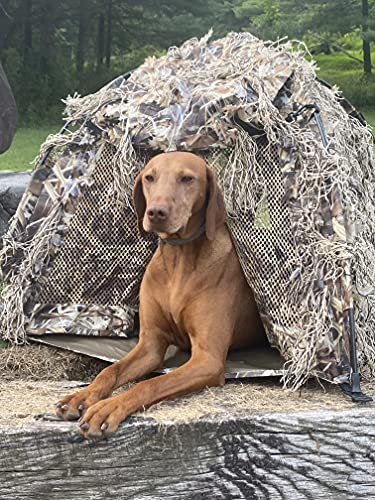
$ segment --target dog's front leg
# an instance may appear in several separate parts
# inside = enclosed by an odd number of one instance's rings
[[[76,420],[92,405],[105,398],[109,397],[115,389],[131,381],[136,380],[148,374],[162,365],[167,348],[169,344],[167,337],[162,331],[155,330],[145,333],[141,332],[139,342],[129,354],[116,363],[104,369],[94,380],[89,386],[78,392],[67,396],[56,404],[56,414],[65,420]]]
[[[149,406],[160,401],[196,391],[208,386],[220,385],[224,384],[224,362],[226,353],[220,356],[215,356],[205,352],[197,352],[193,352],[192,358],[186,364],[170,373],[141,382],[126,392],[97,403],[90,407],[83,417],[80,427],[86,438],[100,438],[108,436],[115,432],[121,422],[128,416],[138,410]]]

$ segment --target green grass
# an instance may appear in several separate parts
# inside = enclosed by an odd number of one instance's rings
[[[321,54],[312,56],[319,68],[318,75],[329,83],[338,85],[347,99],[360,111],[364,113],[366,109],[375,109],[375,72],[371,75],[364,75],[362,64],[351,59],[343,53],[335,53],[328,55]],[[355,53],[356,57],[361,57],[361,53]],[[375,61],[375,53],[372,53],[373,59]]]
[[[19,128],[16,133],[11,146],[8,151],[0,155],[0,170],[24,170],[31,169],[32,167],[31,163],[37,155],[41,145],[49,134],[57,132],[61,127],[58,125],[53,125],[51,126],[47,126],[31,128]]]
[[[342,91],[345,97],[363,114],[370,125],[375,128],[375,74],[368,76],[364,76],[361,64],[349,58],[344,53],[336,53],[329,55],[320,54],[313,57],[320,69],[318,73],[322,78],[331,84],[337,84]],[[361,52],[353,54],[361,58]],[[373,53],[373,60],[375,60],[375,54]]]
[[[317,64],[319,68],[319,72],[323,73],[326,75],[330,74],[332,77],[339,76],[345,74],[351,74],[352,76],[356,76],[362,72],[362,65],[358,62],[351,59],[346,55],[340,52],[336,52],[329,55],[323,54],[316,54],[311,57]]]
[[[368,110],[364,110],[362,111],[369,125],[370,125],[374,128],[373,133],[375,132],[375,109],[370,109]]]

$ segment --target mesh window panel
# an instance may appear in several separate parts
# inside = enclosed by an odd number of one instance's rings
[[[145,269],[156,247],[156,240],[146,240],[139,236],[135,214],[129,209],[108,203],[107,194],[113,178],[111,165],[114,149],[109,145],[103,152],[93,174],[93,184],[82,197],[71,223],[62,248],[55,259],[41,296],[41,303],[56,304],[63,303],[113,305],[138,307],[139,286]],[[292,261],[296,252],[285,196],[285,191],[277,146],[258,143],[257,164],[265,183],[258,193],[251,193],[259,200],[255,210],[239,211],[235,217],[229,217],[228,222],[245,276],[254,293],[263,320],[271,341],[275,338],[275,328],[287,329],[298,322],[297,304],[295,310],[291,310],[286,300]],[[221,150],[204,156],[216,171],[221,189],[225,190],[221,177],[222,166],[227,160],[231,150]]]
[[[112,161],[115,149],[108,144],[103,151],[93,173],[93,184],[87,189],[79,203],[70,225],[62,246],[54,261],[40,298],[40,303],[57,304],[90,304],[127,306],[137,308],[139,287],[146,266],[156,247],[156,239],[144,239],[139,235],[136,216],[131,209],[117,204],[108,196],[109,188],[113,184]]]
[[[289,293],[290,276],[294,268],[292,263],[296,257],[296,246],[293,236],[292,227],[286,202],[284,182],[280,166],[279,150],[277,146],[270,145],[264,141],[258,143],[257,159],[256,166],[249,165],[249,169],[258,167],[259,173],[264,180],[258,192],[251,195],[259,201],[254,210],[239,211],[232,217],[228,216],[228,222],[244,273],[249,284],[253,291],[265,327],[271,342],[277,344],[277,329],[285,330],[297,324],[299,319],[298,304],[291,310],[290,300],[286,300]],[[225,187],[220,178],[220,166],[223,162],[214,155],[209,162],[215,170],[223,191]],[[221,153],[228,156],[228,150]]]

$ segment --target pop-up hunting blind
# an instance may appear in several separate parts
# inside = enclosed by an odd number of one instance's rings
[[[290,43],[265,43],[247,33],[233,34],[216,41],[190,40],[159,58],[151,58],[130,74],[123,75],[93,95],[69,97],[66,102],[67,123],[62,132],[48,138],[5,240],[2,255],[4,287],[1,326],[2,337],[14,343],[23,343],[28,337],[52,339],[54,334],[76,334],[61,343],[72,347],[83,336],[120,337],[133,345],[134,323],[138,306],[138,293],[142,275],[158,243],[156,236],[140,237],[131,196],[134,179],[151,157],[159,152],[178,150],[191,151],[204,157],[215,171],[225,200],[228,224],[245,276],[254,293],[269,343],[279,351],[285,363],[281,372],[272,365],[252,372],[236,352],[227,371],[235,376],[283,373],[286,384],[297,389],[309,376],[319,376],[337,383],[352,382],[352,390],[360,397],[357,354],[364,377],[375,375],[375,181],[372,136],[363,119],[338,91],[316,77],[314,66]],[[105,346],[105,339],[95,339],[96,354]]]

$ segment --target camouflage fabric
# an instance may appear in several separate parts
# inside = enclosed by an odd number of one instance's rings
[[[10,338],[15,342],[22,341],[26,331],[31,334],[58,333],[63,332],[90,335],[126,336],[133,331],[133,316],[138,307],[138,289],[145,267],[145,258],[150,259],[156,246],[156,238],[151,236],[148,240],[141,239],[138,234],[135,214],[115,201],[106,187],[111,187],[111,173],[110,163],[113,153],[112,146],[100,139],[93,141],[91,136],[91,143],[82,147],[70,147],[49,160],[49,165],[40,165],[35,169],[4,243],[2,272],[6,280],[13,280],[13,286],[20,280],[19,290],[23,294],[13,294],[12,286],[5,291],[5,301],[8,305],[3,314],[2,327],[5,331],[5,338]],[[142,259],[138,260],[132,249],[138,246],[143,250]],[[89,135],[88,130],[82,129],[82,137]],[[26,319],[19,313],[21,309],[26,313]],[[128,220],[126,226],[122,222],[124,217]],[[35,251],[38,256],[34,261]]]
[[[371,133],[355,110],[336,91],[316,80],[314,64],[304,59],[302,50],[291,50],[291,44],[263,42],[248,33],[232,33],[220,40],[209,42],[209,37],[190,40],[159,58],[151,58],[130,75],[119,77],[94,95],[67,97],[67,121],[78,125],[74,131],[49,137],[41,149],[41,158],[53,147],[47,162],[39,162],[6,239],[2,253],[3,273],[6,284],[3,295],[2,336],[14,342],[23,342],[28,333],[79,333],[84,335],[125,336],[131,332],[141,278],[157,244],[154,237],[142,238],[138,234],[131,193],[134,180],[151,156],[162,151],[189,150],[203,156],[216,172],[228,213],[227,221],[245,275],[252,289],[271,345],[276,347],[286,362],[283,370],[285,383],[296,390],[311,375],[338,382],[346,380],[350,372],[348,310],[355,307],[361,368],[368,378],[375,374],[375,292],[373,281],[375,274],[375,174]],[[316,122],[314,112],[319,113],[327,137]]]

